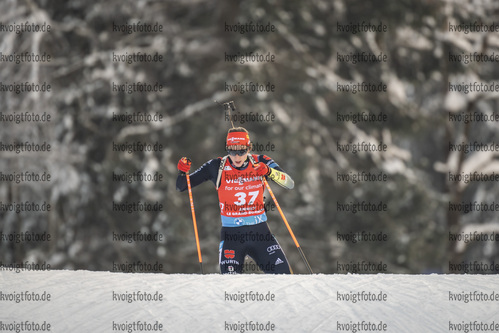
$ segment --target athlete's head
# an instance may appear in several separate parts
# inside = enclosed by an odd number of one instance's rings
[[[237,167],[242,166],[247,157],[249,150],[250,152],[251,144],[248,131],[242,127],[238,127],[229,129],[227,136],[226,143],[226,149],[230,159],[233,164]]]

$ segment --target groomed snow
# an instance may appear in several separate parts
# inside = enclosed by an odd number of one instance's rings
[[[13,331],[17,328],[27,330],[28,326],[20,327],[21,323],[50,324],[50,332],[139,332],[138,328],[146,328],[163,332],[272,332],[272,323],[276,332],[378,332],[385,328],[387,332],[474,332],[485,324],[494,329],[499,323],[499,292],[499,279],[495,276],[457,275],[302,275],[279,276],[258,274],[230,276],[226,275],[141,274],[80,271],[23,271],[19,273],[11,272],[0,272],[0,331]],[[40,297],[50,295],[50,301],[15,301],[15,297]],[[159,300],[139,300],[143,297],[153,297]],[[381,298],[381,301],[365,300],[370,297]],[[484,300],[493,296],[494,300]]]

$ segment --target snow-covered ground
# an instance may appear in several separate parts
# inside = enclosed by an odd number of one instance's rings
[[[19,273],[11,272],[0,272],[0,332],[34,332],[33,328],[53,332],[233,332],[416,332],[499,332],[499,280],[498,276],[454,275],[302,275],[279,276],[258,274],[231,276],[214,274],[202,275],[133,274],[83,271],[23,271]]]

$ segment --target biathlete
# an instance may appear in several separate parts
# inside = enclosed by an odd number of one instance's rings
[[[242,273],[245,255],[249,255],[263,272],[278,274],[290,274],[290,267],[283,251],[268,227],[263,198],[264,185],[261,177],[269,178],[285,188],[292,189],[295,183],[269,156],[250,154],[251,146],[248,131],[240,126],[229,130],[226,140],[227,156],[213,159],[205,163],[197,170],[190,175],[191,186],[194,187],[206,181],[210,180],[214,183],[218,193],[222,224],[219,257],[220,270],[222,274],[233,274]],[[178,163],[179,172],[176,183],[177,191],[185,191],[187,187],[186,173],[190,171],[191,161],[184,156]]]

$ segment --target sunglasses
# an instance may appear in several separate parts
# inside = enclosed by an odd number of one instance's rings
[[[227,152],[230,156],[236,156],[234,155],[241,156],[242,156],[248,152],[248,151],[247,147],[246,149],[238,150],[234,150],[228,149]]]

